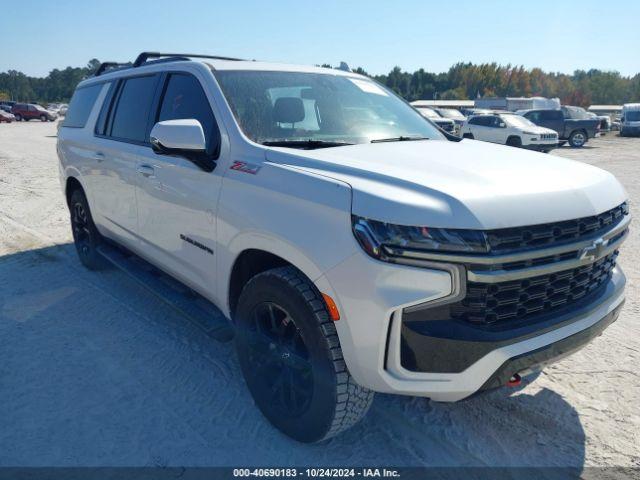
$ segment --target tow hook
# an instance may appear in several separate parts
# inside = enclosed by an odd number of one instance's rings
[[[520,375],[517,373],[515,373],[509,380],[506,385],[512,387],[514,387],[520,385],[522,380]]]

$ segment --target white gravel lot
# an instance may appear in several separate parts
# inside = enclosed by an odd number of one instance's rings
[[[640,237],[634,228],[619,260],[628,277],[627,303],[619,320],[584,350],[546,369],[535,381],[518,390],[501,389],[457,404],[440,404],[421,399],[378,394],[368,418],[344,435],[319,445],[301,445],[284,437],[269,425],[254,406],[241,377],[231,344],[217,344],[115,269],[95,274],[83,269],[76,258],[58,178],[54,123],[29,122],[0,125],[0,466],[169,466],[260,465],[531,466],[640,466],[640,381],[638,370],[640,359]],[[610,134],[581,150],[563,148],[553,153],[600,166],[614,173],[628,189],[632,213],[640,207],[640,140]]]

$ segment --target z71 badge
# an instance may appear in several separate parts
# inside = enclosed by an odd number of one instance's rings
[[[262,166],[241,161],[234,161],[230,169],[247,173],[255,175],[258,173]]]

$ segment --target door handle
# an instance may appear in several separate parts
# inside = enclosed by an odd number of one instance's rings
[[[105,160],[105,154],[99,151],[94,153],[93,157],[96,161],[101,162]]]
[[[148,165],[142,165],[137,168],[137,172],[147,178],[152,178],[156,175],[154,175],[155,171],[154,168]]]

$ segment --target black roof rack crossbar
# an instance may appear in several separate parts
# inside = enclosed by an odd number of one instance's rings
[[[223,60],[236,61],[242,61],[242,59],[229,57],[195,54],[170,53],[150,52],[141,52],[133,63],[133,67],[138,67],[142,65],[149,59],[165,57],[171,57],[194,58],[203,58]]]
[[[128,65],[126,64],[115,62],[102,62],[96,71],[95,70],[94,76],[99,76],[107,70],[107,69],[117,67],[122,67]]]

